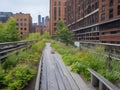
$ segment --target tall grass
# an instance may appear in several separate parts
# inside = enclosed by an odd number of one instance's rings
[[[92,68],[93,69],[102,75],[110,81],[114,83],[116,83],[114,82],[120,83],[120,62],[117,62],[114,60],[113,59],[111,63],[112,69],[110,72],[107,67],[106,62],[107,57],[105,55],[106,53],[104,47],[98,46],[95,47],[91,49],[83,48],[81,49],[83,50],[80,50],[70,46],[65,46],[64,44],[56,43],[58,42],[53,42],[52,47],[53,45],[53,49],[54,47],[58,53],[59,52],[62,55],[63,61],[66,65],[70,66],[72,71],[78,73],[82,75],[88,80],[90,80],[90,74],[88,70],[88,68]]]

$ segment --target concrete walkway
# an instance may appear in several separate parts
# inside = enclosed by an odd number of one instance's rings
[[[78,74],[75,74],[71,72],[70,71],[64,64],[62,61],[61,56],[57,53],[53,54],[51,53],[52,47],[51,49],[50,43],[46,43],[46,46],[43,53],[43,66],[41,86],[41,90],[95,90],[92,88],[88,87],[88,85],[86,85],[86,84]]]

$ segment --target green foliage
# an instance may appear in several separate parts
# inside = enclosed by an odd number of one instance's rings
[[[16,28],[16,20],[14,18],[10,18],[7,22],[6,24],[0,23],[0,42],[7,42],[16,41],[20,40],[20,36],[19,32]]]
[[[11,68],[16,66],[17,62],[16,56],[17,57],[14,53],[13,55],[9,56],[3,64],[3,68],[6,70],[7,69],[11,69]]]
[[[103,76],[109,80],[110,81],[114,83],[116,82],[120,82],[120,72],[119,72],[112,70],[113,71],[105,70],[100,70],[99,73],[103,75],[101,76]]]
[[[17,66],[16,68],[14,68],[12,72],[11,72],[6,76],[5,77],[5,81],[4,81],[7,86],[8,86],[7,90],[22,90],[22,89],[26,84],[27,86],[28,81],[35,75],[35,72],[32,70],[30,70],[28,65],[21,65]]]
[[[47,39],[48,41],[51,37],[49,33],[50,32],[44,32],[43,36],[42,34],[42,39]]]
[[[59,22],[58,20],[57,27],[56,36],[57,40],[59,40],[67,45],[70,44],[74,43],[73,42],[72,38],[73,34],[73,33],[69,31],[67,26],[65,25],[64,21],[60,20]]]
[[[0,65],[0,87],[4,85],[4,79],[5,73],[3,69],[2,68],[1,63]]]
[[[95,50],[83,48],[82,51],[75,50],[75,48],[68,46],[66,46],[60,43],[56,43],[55,41],[52,41],[52,47],[54,47],[62,56],[63,62],[64,60],[65,65],[69,65],[71,67],[71,71],[78,73],[82,75],[88,80],[90,80],[90,71],[89,73],[88,68],[92,68],[94,70],[99,73],[110,81],[114,83],[120,83],[120,62],[118,62],[114,60],[113,59],[111,63],[112,69],[112,71],[110,71],[107,69],[106,62],[106,58],[105,56],[106,52],[104,51],[104,47],[98,46],[97,46],[93,48]],[[97,54],[98,52],[100,54]],[[95,53],[96,51],[97,53]]]
[[[45,45],[45,43],[40,41],[40,42],[37,43],[33,45],[32,45],[31,49],[32,47],[32,52],[42,52],[43,48]]]
[[[0,42],[4,42],[4,38],[5,26],[4,24],[0,22]]]
[[[39,60],[42,53],[42,51],[45,45],[43,40],[42,40],[38,42],[33,44],[34,45],[30,46],[32,47],[24,51],[22,49],[19,53],[15,54],[14,54],[8,57],[5,62],[1,65],[0,66],[0,87],[1,85],[4,90],[23,90],[23,89],[28,83],[31,79],[32,78],[34,77],[37,71],[37,65]],[[1,86],[0,89],[1,90]]]
[[[41,36],[40,33],[30,33],[29,36],[24,40],[41,40]]]
[[[71,65],[80,59],[77,57],[77,56],[69,54],[68,55],[64,54],[62,57],[65,64],[70,66]]]
[[[17,58],[17,60],[22,60],[23,61],[27,58],[29,58],[29,52],[27,51],[22,51],[22,50],[18,53]]]

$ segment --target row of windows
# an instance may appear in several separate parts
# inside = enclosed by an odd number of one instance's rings
[[[54,18],[55,22],[57,18],[57,9],[58,8],[54,7]],[[60,18],[61,15],[61,8],[59,7],[58,10],[58,14]]]
[[[54,2],[54,6],[57,6],[57,2],[55,0]],[[58,5],[59,6],[61,6],[61,2],[59,0]]]
[[[113,18],[114,13],[114,9],[113,8],[109,10],[109,19]],[[104,21],[106,17],[105,13],[101,14],[101,21]],[[120,6],[119,4],[117,14],[120,15]]]
[[[26,32],[27,28],[17,28],[17,30],[21,29],[19,30],[25,30]]]
[[[27,26],[27,24],[25,23],[16,23],[17,26]]]
[[[22,18],[16,20],[19,21],[27,21],[27,19],[25,17],[24,19]]]
[[[114,5],[114,0],[110,0],[109,5],[110,7]],[[102,5],[102,12],[105,11],[106,8],[105,5]],[[118,0],[118,3],[120,3],[120,0]],[[104,1],[106,0],[101,0]]]
[[[110,7],[114,5],[114,1],[116,0],[109,0],[109,5]],[[118,3],[120,3],[120,0],[118,0]],[[102,0],[103,3],[105,0]]]
[[[120,33],[119,29],[118,31],[116,31],[104,32],[100,33],[103,35],[107,35],[116,34],[120,34]]]

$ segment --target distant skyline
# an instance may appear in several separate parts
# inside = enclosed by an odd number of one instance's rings
[[[21,12],[26,13],[30,13],[32,17],[33,21],[33,23],[38,22],[38,15],[40,14],[42,17],[49,16],[49,1],[51,0],[0,0],[0,12],[10,12],[17,13]]]

